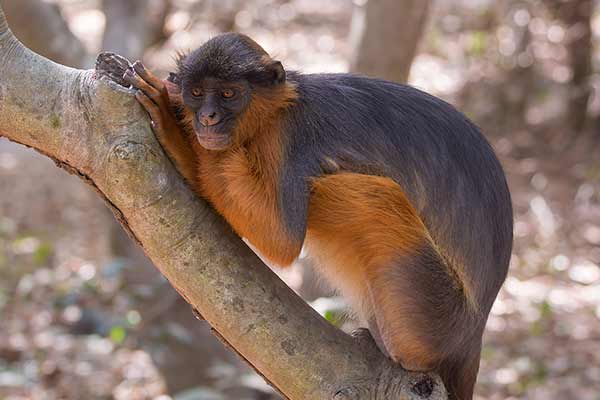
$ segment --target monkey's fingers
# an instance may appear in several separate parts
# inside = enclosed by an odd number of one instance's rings
[[[139,76],[131,66],[124,73],[123,79],[133,87],[137,89],[141,90],[150,98],[158,96],[159,92],[155,88],[150,85]]]
[[[160,94],[166,94],[167,92],[164,82],[159,78],[155,76],[152,72],[145,68],[141,61],[138,60],[132,65],[136,73],[145,81],[157,90]]]
[[[159,107],[141,90],[137,90],[135,94],[136,98],[148,113],[152,121],[152,127],[156,134],[163,134],[164,128],[164,123],[162,113]]]
[[[170,101],[169,89],[163,80],[159,78],[150,71],[138,60],[132,66],[136,73],[147,83],[156,89],[159,93],[160,99],[153,99],[160,106],[164,108],[169,107]],[[177,88],[177,85],[171,85],[173,86]]]
[[[168,108],[168,102],[165,102],[165,99],[157,89],[152,86],[143,79],[137,74],[133,68],[128,68],[123,77],[124,80],[135,88],[140,90],[160,108]]]

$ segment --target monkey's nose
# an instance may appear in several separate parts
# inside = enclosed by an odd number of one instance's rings
[[[202,113],[201,114],[199,119],[201,124],[206,127],[210,126],[215,125],[220,122],[220,118],[215,111],[210,112]]]

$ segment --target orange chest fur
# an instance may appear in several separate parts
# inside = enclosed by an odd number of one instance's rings
[[[199,154],[198,181],[201,193],[228,222],[239,235],[249,240],[259,251],[262,255],[272,262],[281,266],[289,265],[297,257],[302,244],[293,239],[282,222],[282,212],[279,200],[279,172],[281,168],[281,148],[277,146],[263,146],[258,142],[246,147],[241,147],[225,152],[218,153],[203,151]]]

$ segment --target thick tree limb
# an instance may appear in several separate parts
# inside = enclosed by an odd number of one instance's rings
[[[75,70],[56,64],[33,53],[18,42],[9,30],[0,7],[0,135],[33,148],[55,160],[57,164],[80,176],[98,190],[120,220],[164,275],[191,305],[203,315],[219,335],[287,397],[294,400],[349,399],[445,399],[445,392],[439,378],[428,374],[409,373],[390,363],[366,337],[352,338],[333,327],[311,309],[271,272],[211,209],[191,192],[169,162],[152,134],[147,116],[136,102],[130,91],[92,71]]]

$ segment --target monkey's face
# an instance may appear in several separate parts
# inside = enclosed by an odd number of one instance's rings
[[[239,139],[234,136],[234,132],[240,132],[243,125],[243,113],[254,108],[256,113],[273,112],[277,106],[277,100],[259,101],[261,105],[255,107],[257,99],[276,98],[278,92],[286,81],[286,74],[281,63],[271,58],[256,42],[244,35],[233,33],[227,33],[213,38],[191,53],[180,58],[176,78],[182,90],[183,102],[187,112],[186,120],[191,119],[194,132],[200,144],[205,148],[211,150],[225,150]],[[267,108],[266,103],[273,104]]]
[[[203,147],[209,150],[226,150],[233,141],[233,134],[236,120],[249,104],[251,96],[250,84],[245,80],[229,81],[211,77],[206,77],[200,80],[195,79],[189,81],[184,78],[182,84],[182,92],[184,105],[193,113],[192,125],[198,141]]]

